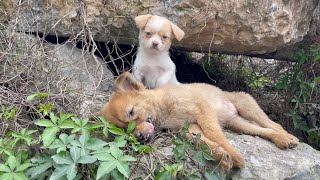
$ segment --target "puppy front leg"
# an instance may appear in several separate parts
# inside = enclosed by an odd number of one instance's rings
[[[175,71],[168,71],[162,74],[161,75],[157,80],[156,85],[158,87],[165,85],[171,84],[176,85],[176,84],[180,84],[177,80],[175,75]]]
[[[232,158],[231,157],[229,153],[223,149],[220,145],[215,142],[212,141],[205,136],[199,125],[195,124],[190,124],[188,130],[187,136],[188,138],[193,139],[194,137],[194,135],[199,134],[201,135],[200,142],[195,142],[197,146],[200,146],[203,141],[205,143],[210,147],[211,151],[210,153],[215,156],[215,161],[219,163],[224,170],[228,171],[232,168],[233,164]]]
[[[234,166],[240,168],[244,168],[245,164],[245,161],[241,154],[232,146],[229,143],[223,132],[221,127],[218,122],[218,120],[216,116],[212,111],[210,108],[209,110],[202,113],[197,116],[197,123],[200,127],[206,137],[212,141],[217,143],[218,144],[231,155],[233,162]]]

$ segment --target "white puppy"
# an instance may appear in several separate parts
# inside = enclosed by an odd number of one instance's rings
[[[176,69],[175,65],[172,61],[169,56],[169,49],[171,45],[172,41],[174,37],[179,41],[184,37],[184,32],[177,26],[170,21],[165,18],[159,16],[146,14],[148,15],[140,15],[135,18],[135,22],[137,26],[140,30],[139,35],[139,45],[137,54],[136,59],[134,63],[133,69],[133,73],[137,79],[143,82],[146,87],[152,89],[163,85],[170,84],[180,84],[177,80],[175,73]]]

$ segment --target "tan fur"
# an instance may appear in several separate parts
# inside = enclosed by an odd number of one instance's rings
[[[222,168],[229,170],[232,167],[244,168],[245,162],[242,156],[234,147],[230,145],[223,132],[221,127],[227,127],[232,129],[239,133],[242,133],[260,136],[273,142],[281,149],[294,148],[298,143],[298,139],[294,136],[288,133],[278,124],[270,120],[251,96],[243,92],[225,92],[214,86],[200,83],[175,85],[170,85],[151,90],[144,87],[142,83],[138,81],[130,74],[126,72],[117,78],[115,85],[115,91],[107,104],[100,110],[100,115],[121,127],[126,127],[131,120],[137,120],[137,125],[133,133],[141,132],[144,136],[151,132],[147,120],[150,115],[155,119],[153,123],[158,127],[178,130],[182,128],[185,120],[190,122],[189,132],[195,134],[200,133],[202,142],[203,140],[214,150],[216,158],[221,161]],[[130,114],[131,109],[135,112]]]

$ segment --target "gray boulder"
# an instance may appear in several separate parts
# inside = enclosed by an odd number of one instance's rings
[[[246,160],[246,167],[240,171],[236,172],[232,175],[232,179],[245,179],[274,180],[278,179],[297,180],[305,179],[312,180],[320,179],[320,152],[314,149],[310,146],[304,143],[300,143],[296,148],[287,150],[282,150],[278,148],[271,142],[257,137],[246,135],[241,135],[233,134],[229,133],[227,137],[229,138],[232,145],[236,147]]]
[[[261,56],[280,59],[291,60],[299,45],[307,47],[314,43],[319,42],[320,26],[319,0],[306,0],[302,1],[296,0],[268,0],[262,1],[246,0],[212,1],[198,0],[142,1],[138,0],[128,1],[117,1],[87,0],[83,2],[70,0],[63,1],[55,0],[45,1],[31,0],[18,2],[14,0],[2,0],[0,6],[3,10],[0,14],[0,22],[12,25],[19,31],[34,32],[39,32],[62,36],[82,36],[86,38],[92,38],[99,41],[131,44],[137,41],[138,33],[132,18],[138,15],[149,13],[163,16],[173,21],[186,32],[185,38],[174,46],[187,50],[194,51]]]

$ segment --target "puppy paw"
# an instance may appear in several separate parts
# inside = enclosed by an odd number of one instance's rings
[[[291,149],[297,146],[299,142],[298,138],[297,138],[294,136],[288,133],[279,133],[273,137],[272,141],[276,144],[278,148],[283,149],[289,149],[287,148]]]
[[[218,164],[220,165],[223,170],[228,171],[233,167],[233,161],[231,155],[226,151],[220,147],[216,151],[215,149],[214,155]]]
[[[236,151],[231,154],[231,155],[233,162],[233,167],[242,169],[243,168],[245,167],[245,160],[239,152]]]

